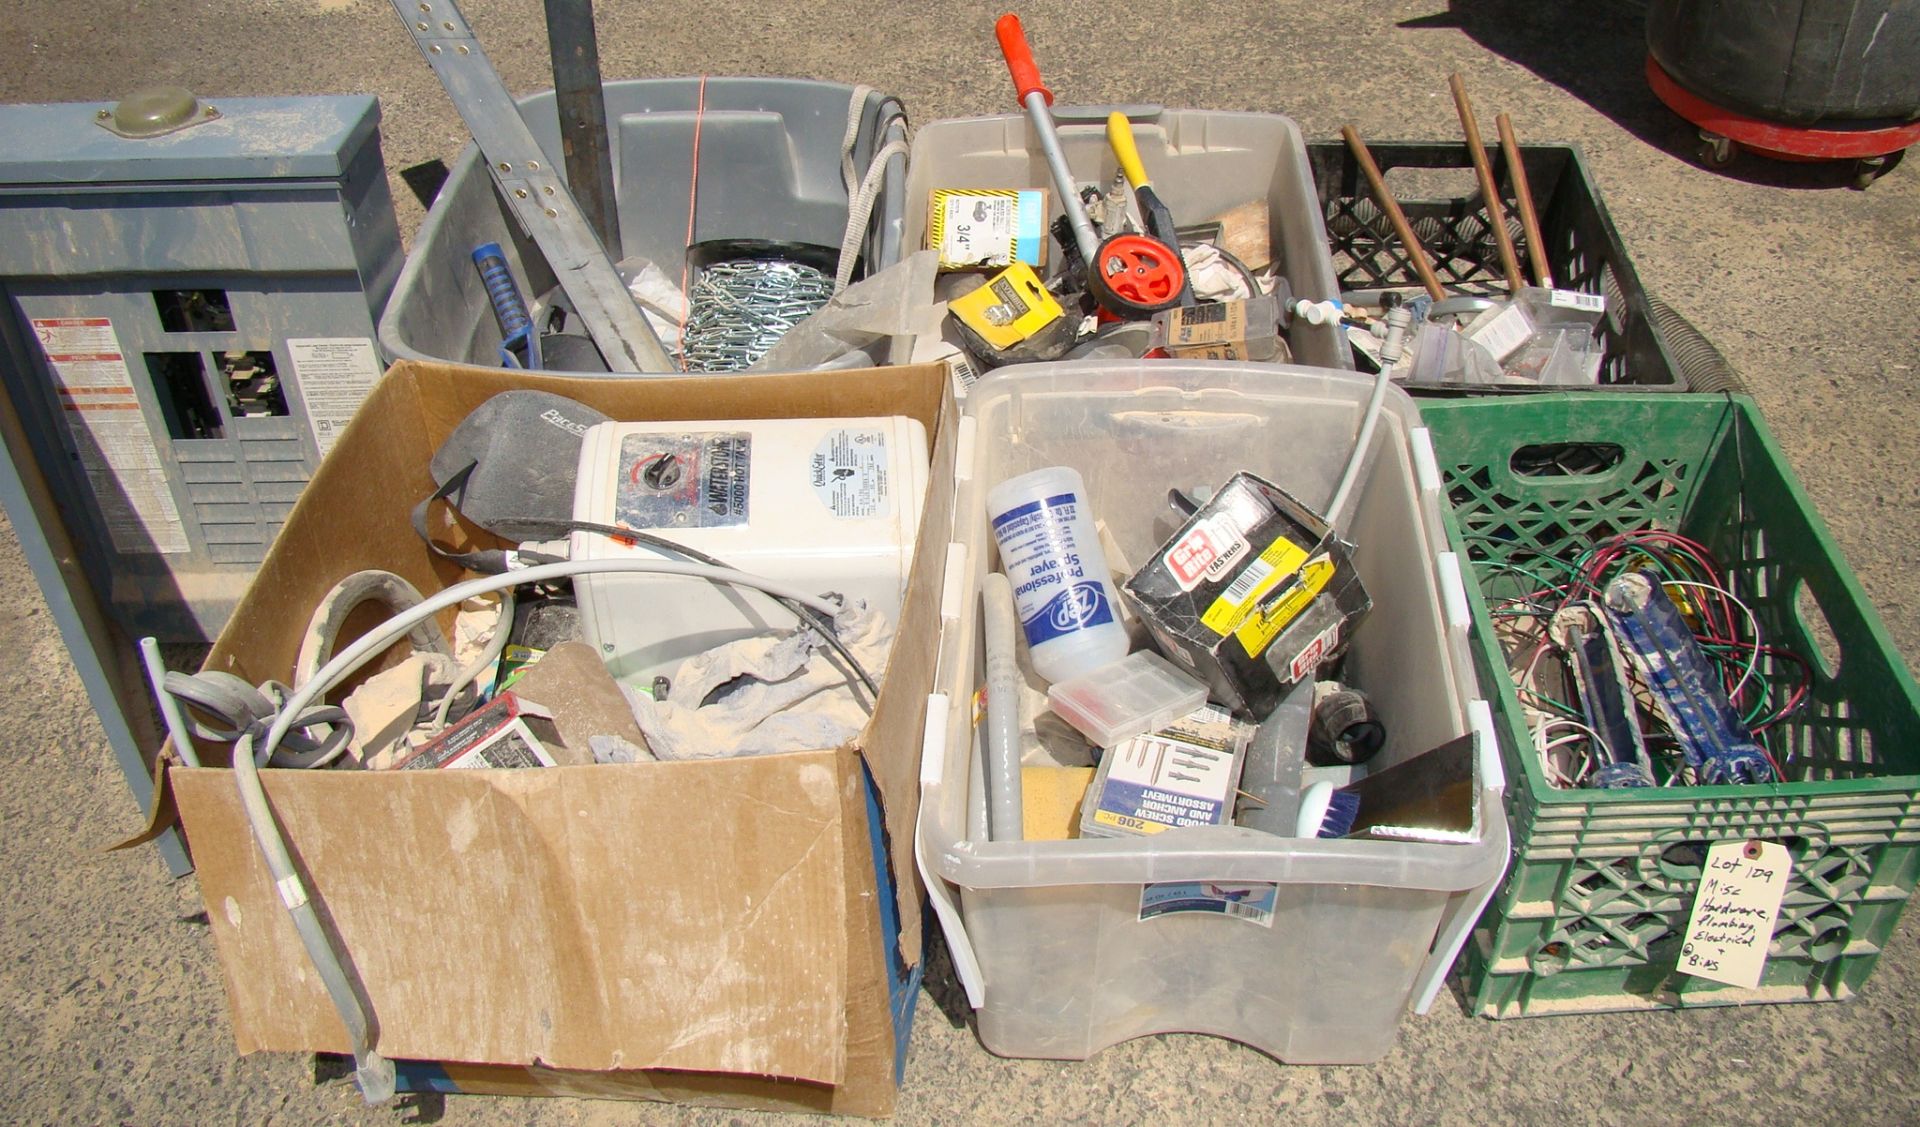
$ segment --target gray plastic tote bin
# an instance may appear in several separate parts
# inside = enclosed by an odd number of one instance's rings
[[[604,85],[622,245],[615,257],[650,259],[678,284],[689,245],[724,240],[761,240],[838,249],[848,221],[849,197],[842,178],[841,143],[847,127],[855,87],[801,79],[708,77],[616,81]],[[529,305],[557,283],[542,255],[510,219],[475,145],[467,145],[430,210],[378,328],[380,343],[391,359],[440,360],[497,366],[498,324],[470,254],[476,245],[497,241],[505,250],[516,282]],[[868,225],[860,278],[901,258],[905,157],[893,154]],[[861,175],[886,142],[905,139],[906,119],[898,99],[873,91],[866,95],[851,159]],[[520,111],[556,170],[565,168],[553,93],[547,90],[519,100]]]

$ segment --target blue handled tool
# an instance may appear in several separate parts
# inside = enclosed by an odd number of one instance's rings
[[[498,351],[503,365],[510,368],[538,369],[541,364],[533,322],[511,273],[503,250],[498,243],[488,242],[475,247],[471,253],[504,336]]]
[[[1768,756],[1743,724],[1680,613],[1657,576],[1645,571],[1622,575],[1607,586],[1604,603],[1626,653],[1650,691],[1654,705],[1668,725],[1703,785],[1778,782]]]

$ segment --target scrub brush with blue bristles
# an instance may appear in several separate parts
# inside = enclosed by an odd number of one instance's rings
[[[1302,793],[1296,833],[1296,837],[1341,838],[1351,832],[1356,822],[1360,806],[1360,797],[1351,791],[1336,789],[1331,782],[1323,780],[1310,784]]]

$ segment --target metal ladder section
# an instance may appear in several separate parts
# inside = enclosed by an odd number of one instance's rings
[[[613,374],[675,372],[675,364],[625,288],[612,261],[560,174],[550,164],[454,0],[391,0],[394,7],[465,122],[485,158],[496,187],[527,234],[540,249]]]

